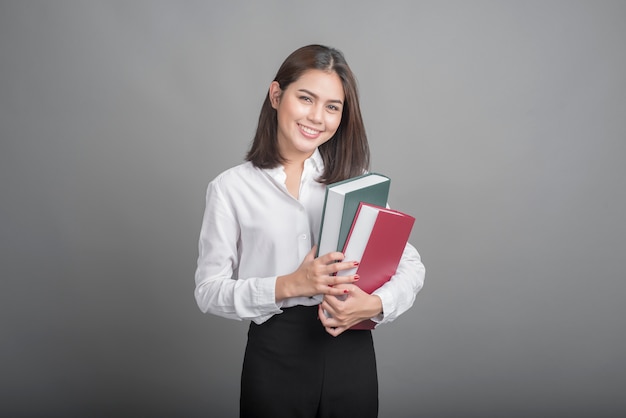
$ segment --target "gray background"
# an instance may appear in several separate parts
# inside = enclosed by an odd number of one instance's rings
[[[253,134],[261,103],[280,62],[294,49],[309,43],[325,43],[342,49],[358,77],[375,170],[392,176],[391,205],[417,217],[412,239],[427,265],[427,283],[412,309],[394,323],[374,331],[380,370],[381,417],[622,416],[626,413],[626,287],[623,263],[626,251],[626,75],[626,1],[366,1],[342,2],[248,1],[0,1],[0,223],[2,276],[0,296],[0,409],[6,416],[236,416],[238,385],[247,324],[200,314],[193,298],[193,278],[206,183],[220,172],[241,162]]]

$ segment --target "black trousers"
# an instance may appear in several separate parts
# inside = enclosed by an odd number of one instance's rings
[[[375,354],[371,332],[362,330],[347,331],[335,338],[327,334],[317,317],[317,306],[309,307],[298,306],[289,308],[260,325],[250,324],[241,380],[240,417],[245,418],[255,417],[288,418],[306,417],[313,418],[348,417],[375,418],[378,414],[378,385]]]

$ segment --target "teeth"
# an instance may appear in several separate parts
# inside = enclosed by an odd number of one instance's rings
[[[302,125],[300,125],[301,129],[305,132],[311,135],[315,135],[319,133],[319,131],[306,127]]]

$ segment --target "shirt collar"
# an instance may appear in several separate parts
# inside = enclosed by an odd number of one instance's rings
[[[324,166],[322,157],[317,147],[314,152],[304,163],[304,169],[303,176],[306,173],[313,172],[315,178],[317,175],[322,173]],[[284,184],[286,177],[283,165],[278,166],[270,169],[266,169],[267,173],[280,184]]]
[[[305,167],[306,169],[307,165],[311,165],[314,170],[318,173],[322,172],[324,167],[323,160],[318,148],[316,148],[314,152],[310,158],[305,161]]]

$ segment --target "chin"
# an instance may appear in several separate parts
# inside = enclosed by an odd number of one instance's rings
[[[299,149],[298,151],[303,155],[307,155],[307,158],[314,153],[314,152],[316,148],[307,148],[305,149]]]
[[[304,153],[313,153],[315,150],[321,143],[320,143],[316,141],[314,142],[303,143],[296,147],[299,152]]]

